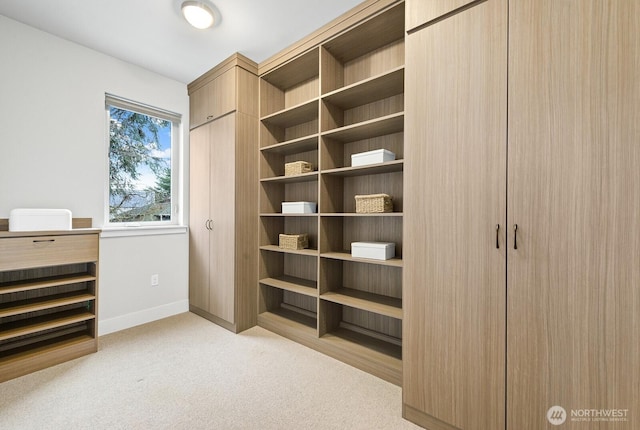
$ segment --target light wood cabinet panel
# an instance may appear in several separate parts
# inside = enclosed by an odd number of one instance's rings
[[[406,29],[409,31],[419,26],[439,18],[456,10],[463,7],[472,5],[475,3],[480,3],[484,0],[411,0],[406,2]]]
[[[545,417],[550,406],[562,406],[569,415],[572,409],[628,409],[628,422],[572,422],[570,416],[560,429],[636,429],[640,424],[640,126],[640,4],[634,0],[594,1],[518,0],[510,2],[509,115],[509,227],[518,224],[516,251],[510,243],[508,259],[508,429],[551,428]]]
[[[234,266],[235,230],[235,183],[230,183],[230,179],[235,178],[235,114],[230,114],[210,123],[210,146],[211,150],[210,165],[210,179],[209,212],[211,221],[210,242],[210,274],[209,297],[209,312],[231,323],[234,323],[235,291]]]
[[[210,162],[210,126],[203,126],[191,131],[190,136],[190,180],[189,245],[190,254],[189,269],[189,301],[191,305],[205,310],[209,308],[209,270],[210,264],[209,257],[210,237],[208,228],[209,216]]]
[[[405,416],[428,428],[479,430],[504,428],[505,352],[505,260],[506,180],[507,25],[506,0],[490,0],[407,36],[405,160],[404,296],[403,393]]]
[[[221,74],[203,86],[191,92],[190,93],[190,128],[192,129],[207,122],[220,117],[236,109],[236,68],[234,67],[229,70]]]
[[[97,333],[99,236],[100,231],[87,228],[59,231],[39,231],[9,232],[2,229],[5,219],[0,224],[0,383],[5,381],[97,351],[98,347]]]
[[[230,107],[224,102],[230,99],[228,92],[233,92],[233,100],[238,100],[231,111],[190,131],[190,310],[234,332],[239,332],[257,324],[257,253],[258,241],[255,230],[258,202],[257,172],[258,130],[258,79],[255,73],[257,65],[239,54],[235,54],[188,86],[195,91],[207,82],[225,81],[227,75],[235,77],[225,85],[231,85],[231,90],[225,89],[223,95],[208,102],[216,104],[221,113]]]

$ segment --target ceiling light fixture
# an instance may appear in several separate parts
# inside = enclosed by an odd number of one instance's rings
[[[205,29],[213,26],[215,21],[213,10],[208,5],[201,1],[184,1],[181,6],[182,14],[189,24],[198,29]]]

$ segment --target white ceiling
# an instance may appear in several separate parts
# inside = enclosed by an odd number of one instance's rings
[[[181,0],[0,0],[0,14],[44,31],[185,83],[190,82],[235,52],[243,54],[257,62],[262,61],[319,28],[326,23],[362,2],[362,0],[211,0],[222,20],[209,30],[197,30],[186,23],[180,13]]]

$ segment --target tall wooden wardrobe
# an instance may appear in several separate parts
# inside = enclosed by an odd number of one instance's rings
[[[190,99],[190,269],[189,292],[190,310],[234,332],[238,332],[255,325],[257,317],[257,294],[255,288],[258,266],[256,249],[258,245],[256,233],[258,188],[257,160],[258,142],[258,83],[256,63],[237,53],[188,85]]]
[[[507,430],[570,429],[640,429],[640,31],[640,2],[627,0],[406,0],[405,165],[403,308],[403,416],[429,429]],[[602,411],[598,417],[585,416],[585,410]]]

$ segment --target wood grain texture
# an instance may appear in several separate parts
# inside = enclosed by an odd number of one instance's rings
[[[210,234],[209,249],[210,268],[209,277],[209,312],[231,323],[235,323],[235,267],[237,263],[236,225],[237,203],[240,199],[244,198],[242,194],[236,195],[236,190],[239,185],[236,175],[236,167],[235,163],[236,155],[236,118],[238,114],[231,114],[211,122],[210,135],[211,154],[210,158],[209,213],[212,221]],[[229,179],[233,179],[233,186],[229,184]],[[256,176],[254,182],[258,182]]]
[[[77,263],[98,260],[98,233],[93,234],[71,235],[55,235],[24,237],[8,237],[0,238],[0,270],[16,270],[55,265]]]
[[[220,117],[236,109],[236,69],[230,69],[200,88],[190,93],[190,130],[206,122]]]
[[[257,160],[259,155],[258,146],[258,121],[257,117],[238,112],[236,120],[235,162],[236,201],[235,208],[235,306],[235,322],[237,331],[242,331],[257,324],[257,291],[255,287],[258,276],[258,238],[256,234],[255,227],[258,220],[258,177]],[[253,75],[253,82],[257,87],[257,76]]]
[[[303,53],[313,49],[320,44],[351,28],[364,20],[370,19],[399,4],[403,4],[403,0],[367,0],[338,17],[299,41],[263,61],[259,64],[258,73],[262,75],[296,57]],[[397,37],[391,39],[394,41]],[[399,21],[401,26],[402,21]]]
[[[479,0],[407,0],[405,8],[406,17],[405,24],[407,32],[421,25],[432,21],[456,10],[457,9],[478,1]]]
[[[555,404],[570,409],[628,409],[627,422],[564,422],[562,429],[636,429],[640,424],[640,257],[640,44],[640,3],[626,0],[596,1],[521,0],[510,4],[510,24],[509,93],[509,226],[518,223],[518,250],[508,249],[509,304],[508,309],[508,428],[547,428],[546,411]]]
[[[490,0],[407,36],[405,160],[403,280],[404,325],[403,330],[403,404],[457,428],[468,430],[504,429],[505,403],[505,314],[506,300],[504,235],[500,249],[496,249],[496,224],[500,224],[504,232],[506,175],[507,0]]]
[[[209,310],[209,248],[210,236],[206,224],[209,219],[210,155],[211,150],[209,142],[211,125],[207,124],[191,131],[189,141],[190,147],[189,190],[190,196],[189,225],[189,303],[203,310]]]

